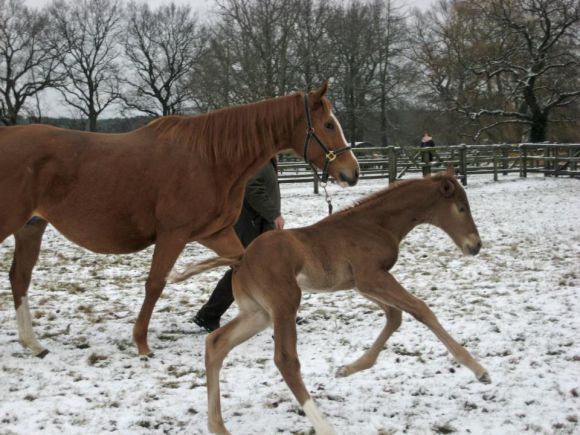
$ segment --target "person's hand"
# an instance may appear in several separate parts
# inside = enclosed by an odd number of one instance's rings
[[[285,224],[285,220],[284,219],[281,215],[276,218],[275,217],[274,224],[276,229],[283,229]]]

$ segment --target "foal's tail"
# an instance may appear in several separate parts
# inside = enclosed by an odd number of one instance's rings
[[[241,257],[232,258],[218,257],[213,257],[198,263],[191,263],[181,272],[171,271],[167,278],[167,282],[174,283],[182,282],[190,277],[215,268],[223,266],[228,266],[235,267],[241,262]]]

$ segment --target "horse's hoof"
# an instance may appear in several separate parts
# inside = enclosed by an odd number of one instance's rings
[[[149,359],[154,357],[154,353],[150,351],[151,352],[149,352],[145,354],[140,354],[139,357],[141,361],[148,361]]]
[[[490,376],[487,371],[486,371],[482,373],[478,378],[479,381],[485,384],[491,384],[491,380]]]
[[[208,426],[208,430],[211,434],[220,435],[231,435],[229,431],[226,429],[224,425],[214,424],[209,423]]]
[[[49,350],[45,349],[44,350],[37,354],[36,355],[37,358],[43,359],[49,352]]]
[[[342,366],[338,368],[335,374],[336,379],[337,378],[341,378],[349,376],[351,374],[349,371],[347,366]]]

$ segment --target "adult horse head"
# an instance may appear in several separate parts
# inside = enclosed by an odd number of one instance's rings
[[[358,178],[358,163],[347,145],[338,122],[325,95],[327,83],[309,94],[298,93],[235,107],[230,107],[196,116],[170,116],[162,117],[137,130],[122,134],[109,134],[81,132],[40,125],[0,127],[0,243],[12,233],[16,240],[14,257],[10,275],[20,339],[23,344],[40,357],[48,353],[34,336],[27,296],[32,270],[38,257],[42,236],[48,221],[70,241],[94,252],[110,254],[126,254],[139,251],[153,244],[155,248],[145,288],[145,298],[133,330],[133,336],[141,355],[150,354],[147,338],[148,325],[155,305],[165,285],[167,276],[187,242],[197,241],[225,258],[240,258],[245,251],[233,228],[241,210],[245,183],[260,167],[282,149],[292,149],[321,171],[324,182],[330,175],[343,185],[354,185]]]
[[[325,96],[329,82],[325,82],[319,89],[304,95],[304,113],[306,125],[306,138],[302,141],[303,145],[302,156],[311,166],[315,165],[322,170],[321,181],[326,182],[329,175],[333,176],[341,186],[352,186],[357,183],[359,175],[358,163],[348,145],[339,122],[332,112],[332,105]],[[293,147],[295,151],[301,143],[299,133]]]

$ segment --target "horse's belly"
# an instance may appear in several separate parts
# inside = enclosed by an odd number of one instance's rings
[[[123,254],[136,252],[146,248],[155,242],[155,236],[153,232],[147,233],[136,231],[135,227],[128,222],[118,221],[112,221],[88,219],[84,220],[68,219],[64,220],[57,218],[49,216],[41,216],[54,226],[63,236],[72,242],[84,248],[97,253],[110,254]]]

